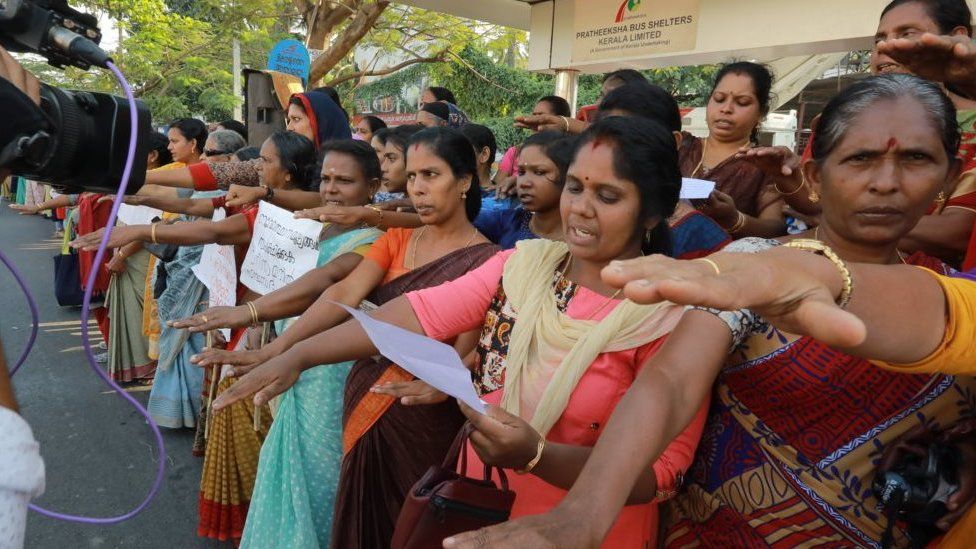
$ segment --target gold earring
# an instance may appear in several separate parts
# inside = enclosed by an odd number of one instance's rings
[[[820,195],[815,191],[811,190],[808,196],[809,201],[814,204],[818,203],[820,199]]]
[[[944,191],[940,191],[937,196],[936,198],[936,202],[941,203],[939,204],[946,202],[947,199],[945,194]]]
[[[462,192],[461,196],[461,200],[465,200],[466,198],[466,192]]]

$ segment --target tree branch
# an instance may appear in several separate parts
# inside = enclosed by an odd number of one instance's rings
[[[408,66],[421,63],[445,62],[447,59],[447,51],[445,50],[433,56],[425,57],[421,57],[410,59],[393,66],[378,70],[363,70],[345,74],[329,80],[326,85],[331,86],[335,86],[344,82],[355,79],[372,76],[384,76],[398,71]]]
[[[390,0],[377,0],[360,6],[352,20],[342,33],[338,36],[329,49],[313,61],[309,77],[310,85],[318,81],[330,70],[344,58],[369,31],[375,22],[390,3]]]

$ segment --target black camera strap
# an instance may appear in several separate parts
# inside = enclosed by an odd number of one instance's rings
[[[48,121],[43,111],[28,96],[6,79],[0,77],[0,105],[4,105],[4,123],[0,125],[0,143],[6,144],[0,151],[0,167],[3,167],[18,159],[23,158],[25,154],[30,154],[31,143],[39,139],[46,139],[47,135],[42,131],[48,128]]]

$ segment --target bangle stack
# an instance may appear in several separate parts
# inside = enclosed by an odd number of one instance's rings
[[[260,323],[259,316],[257,309],[253,302],[247,302],[246,305],[249,311],[251,319],[251,325],[254,326],[258,325]]]
[[[837,305],[844,308],[850,303],[854,285],[852,276],[845,262],[828,246],[819,240],[807,239],[796,239],[783,245],[787,247],[811,252],[824,257],[833,263],[839,272],[842,278],[842,290],[836,300]]]
[[[729,234],[734,234],[741,230],[745,225],[747,221],[747,216],[740,211],[737,211],[737,215],[738,215],[736,223],[728,230]]]
[[[774,183],[774,189],[781,195],[785,197],[794,195],[804,188],[805,182],[801,175],[801,180],[797,187],[793,191],[789,192],[785,192],[779,188],[778,181]]]

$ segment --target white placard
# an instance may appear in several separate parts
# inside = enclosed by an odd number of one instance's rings
[[[154,218],[161,218],[163,213],[161,210],[145,206],[135,206],[123,203],[119,207],[117,215],[117,221],[126,225],[144,225],[152,223]]]
[[[370,339],[382,355],[423,381],[442,392],[463,402],[473,409],[483,414],[487,412],[487,405],[478,396],[471,379],[471,374],[454,348],[441,342],[412,332],[391,324],[374,319],[364,312],[333,302],[347,311],[360,323]]]
[[[226,306],[236,306],[236,284],[237,278],[235,258],[235,249],[233,245],[208,244],[204,246],[199,263],[192,267],[193,274],[209,289],[209,307]],[[223,208],[219,208],[214,211],[211,221],[216,222],[226,219],[226,213]],[[226,328],[220,329],[225,341],[230,341],[230,329]]]
[[[682,177],[682,185],[679,198],[684,200],[701,199],[707,199],[714,189],[717,183],[710,181],[692,178]]]
[[[294,213],[266,202],[261,201],[250,245],[241,269],[241,282],[254,291],[262,295],[272,292],[290,283],[316,266],[319,253],[318,246],[322,225],[318,221],[303,219],[294,219]]]

